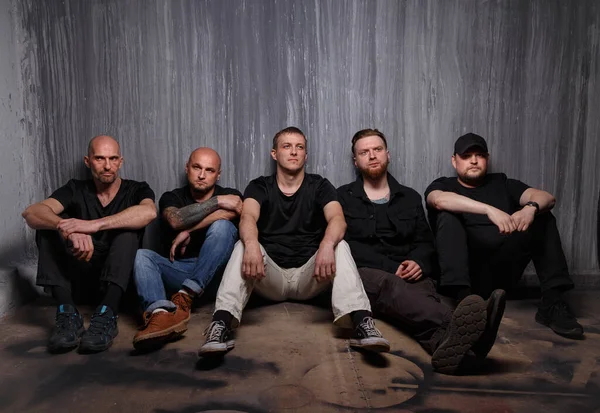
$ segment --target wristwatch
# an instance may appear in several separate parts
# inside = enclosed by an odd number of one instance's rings
[[[539,214],[540,208],[538,203],[533,201],[529,201],[523,206],[531,206],[535,207],[536,211],[536,215],[538,212]]]

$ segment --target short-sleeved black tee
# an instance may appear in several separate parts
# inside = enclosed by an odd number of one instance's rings
[[[520,198],[523,193],[529,186],[518,180],[510,179],[503,173],[487,174],[483,183],[475,188],[467,188],[460,184],[456,177],[445,177],[439,178],[430,184],[425,193],[425,200],[432,191],[437,190],[452,192],[465,196],[469,198],[495,207],[509,214],[512,214],[520,209]],[[494,225],[486,215],[466,213],[460,214],[463,217],[465,225],[470,227],[479,226],[487,226]],[[428,214],[431,226],[435,228],[438,210],[428,206]]]
[[[245,191],[244,198],[253,198],[258,202],[261,208],[258,223],[259,241],[265,249],[268,255],[282,268],[295,268],[300,267],[304,264],[315,254],[324,235],[327,224],[324,214],[323,209],[329,202],[338,200],[336,190],[328,180],[316,174],[305,174],[304,180],[296,193],[291,196],[284,195],[278,187],[275,175],[259,177],[250,182]]]
[[[178,231],[173,230],[169,224],[162,218],[164,210],[169,207],[181,208],[196,203],[192,196],[190,187],[187,185],[165,193],[160,197],[159,205],[161,220],[161,242],[162,246],[161,253],[168,258],[172,242],[178,233]],[[195,258],[199,256],[200,250],[205,239],[208,228],[204,228],[192,232],[190,242],[186,249],[185,253],[179,258]],[[218,185],[215,185],[213,196],[224,195],[236,195],[241,198],[241,194],[238,190],[231,188],[224,188]],[[239,219],[231,221],[237,226],[239,222]]]
[[[64,213],[67,217],[88,220],[93,220],[102,218],[116,214],[132,206],[137,205],[144,199],[150,199],[154,202],[155,196],[153,190],[149,187],[147,183],[124,179],[121,180],[121,185],[114,199],[107,205],[103,207],[96,193],[96,188],[93,180],[79,180],[71,179],[67,184],[53,192],[50,197],[55,199],[63,205],[64,209]],[[109,242],[109,231],[100,231],[91,235],[94,241],[99,242]]]

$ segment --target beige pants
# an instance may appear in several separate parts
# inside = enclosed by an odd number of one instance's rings
[[[259,281],[251,280],[246,280],[242,277],[241,270],[244,251],[244,244],[239,240],[235,246],[227,265],[217,294],[215,311],[224,310],[233,315],[234,319],[232,326],[236,327],[241,320],[243,310],[253,290],[265,298],[275,301],[283,301],[288,299],[301,300],[306,300],[314,297],[328,288],[331,282],[319,282],[313,277],[315,265],[316,254],[311,257],[302,267],[285,269],[278,266],[266,253],[262,245],[260,247],[264,257],[265,277]],[[359,310],[371,311],[370,304],[348,245],[345,241],[341,241],[335,249],[336,273],[332,283],[332,307],[335,324],[346,328],[352,328],[350,313]]]

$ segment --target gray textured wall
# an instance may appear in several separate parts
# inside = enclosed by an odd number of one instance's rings
[[[12,263],[14,257],[19,257],[25,241],[26,233],[20,213],[30,200],[30,195],[28,190],[26,169],[29,165],[26,158],[30,151],[26,149],[27,144],[21,124],[22,116],[22,89],[19,84],[20,62],[18,56],[14,20],[15,16],[11,0],[0,0],[0,142],[1,146],[0,155],[0,266]]]
[[[222,182],[243,189],[249,179],[272,170],[267,158],[273,133],[288,125],[298,125],[309,134],[309,170],[327,176],[336,186],[354,179],[348,140],[360,128],[377,127],[390,136],[391,170],[399,180],[421,192],[437,176],[451,174],[450,157],[453,140],[463,132],[474,131],[488,138],[494,169],[556,194],[558,201],[556,211],[566,251],[573,273],[598,275],[595,248],[595,221],[600,174],[596,165],[600,160],[600,2],[592,0],[482,1],[473,0],[353,1],[334,0],[206,1],[54,1],[24,0],[19,2],[23,46],[24,108],[37,169],[31,183],[36,193],[45,195],[74,175],[83,175],[81,160],[89,137],[104,132],[120,138],[125,158],[124,177],[147,180],[158,194],[179,184],[185,159],[192,149],[203,144],[216,148],[224,158]]]

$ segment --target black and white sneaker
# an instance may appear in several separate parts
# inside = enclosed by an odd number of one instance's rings
[[[198,353],[199,357],[216,356],[222,355],[235,347],[235,342],[232,331],[229,329],[223,321],[214,321],[205,329],[204,334],[207,338],[205,344],[200,349]]]
[[[390,343],[383,337],[381,333],[376,327],[372,317],[365,317],[361,323],[355,328],[353,336],[350,340],[350,347],[359,348],[370,351],[377,352],[388,352],[390,349]]]
[[[80,342],[79,351],[82,353],[91,353],[104,351],[112,345],[114,338],[118,335],[117,320],[118,317],[114,314],[111,308],[105,305],[100,305],[92,316],[89,328],[83,335]]]
[[[47,347],[49,352],[54,353],[59,353],[66,352],[73,349],[78,346],[80,338],[85,331],[82,317],[74,306],[67,304],[58,305],[55,321],[55,326],[49,339]]]

